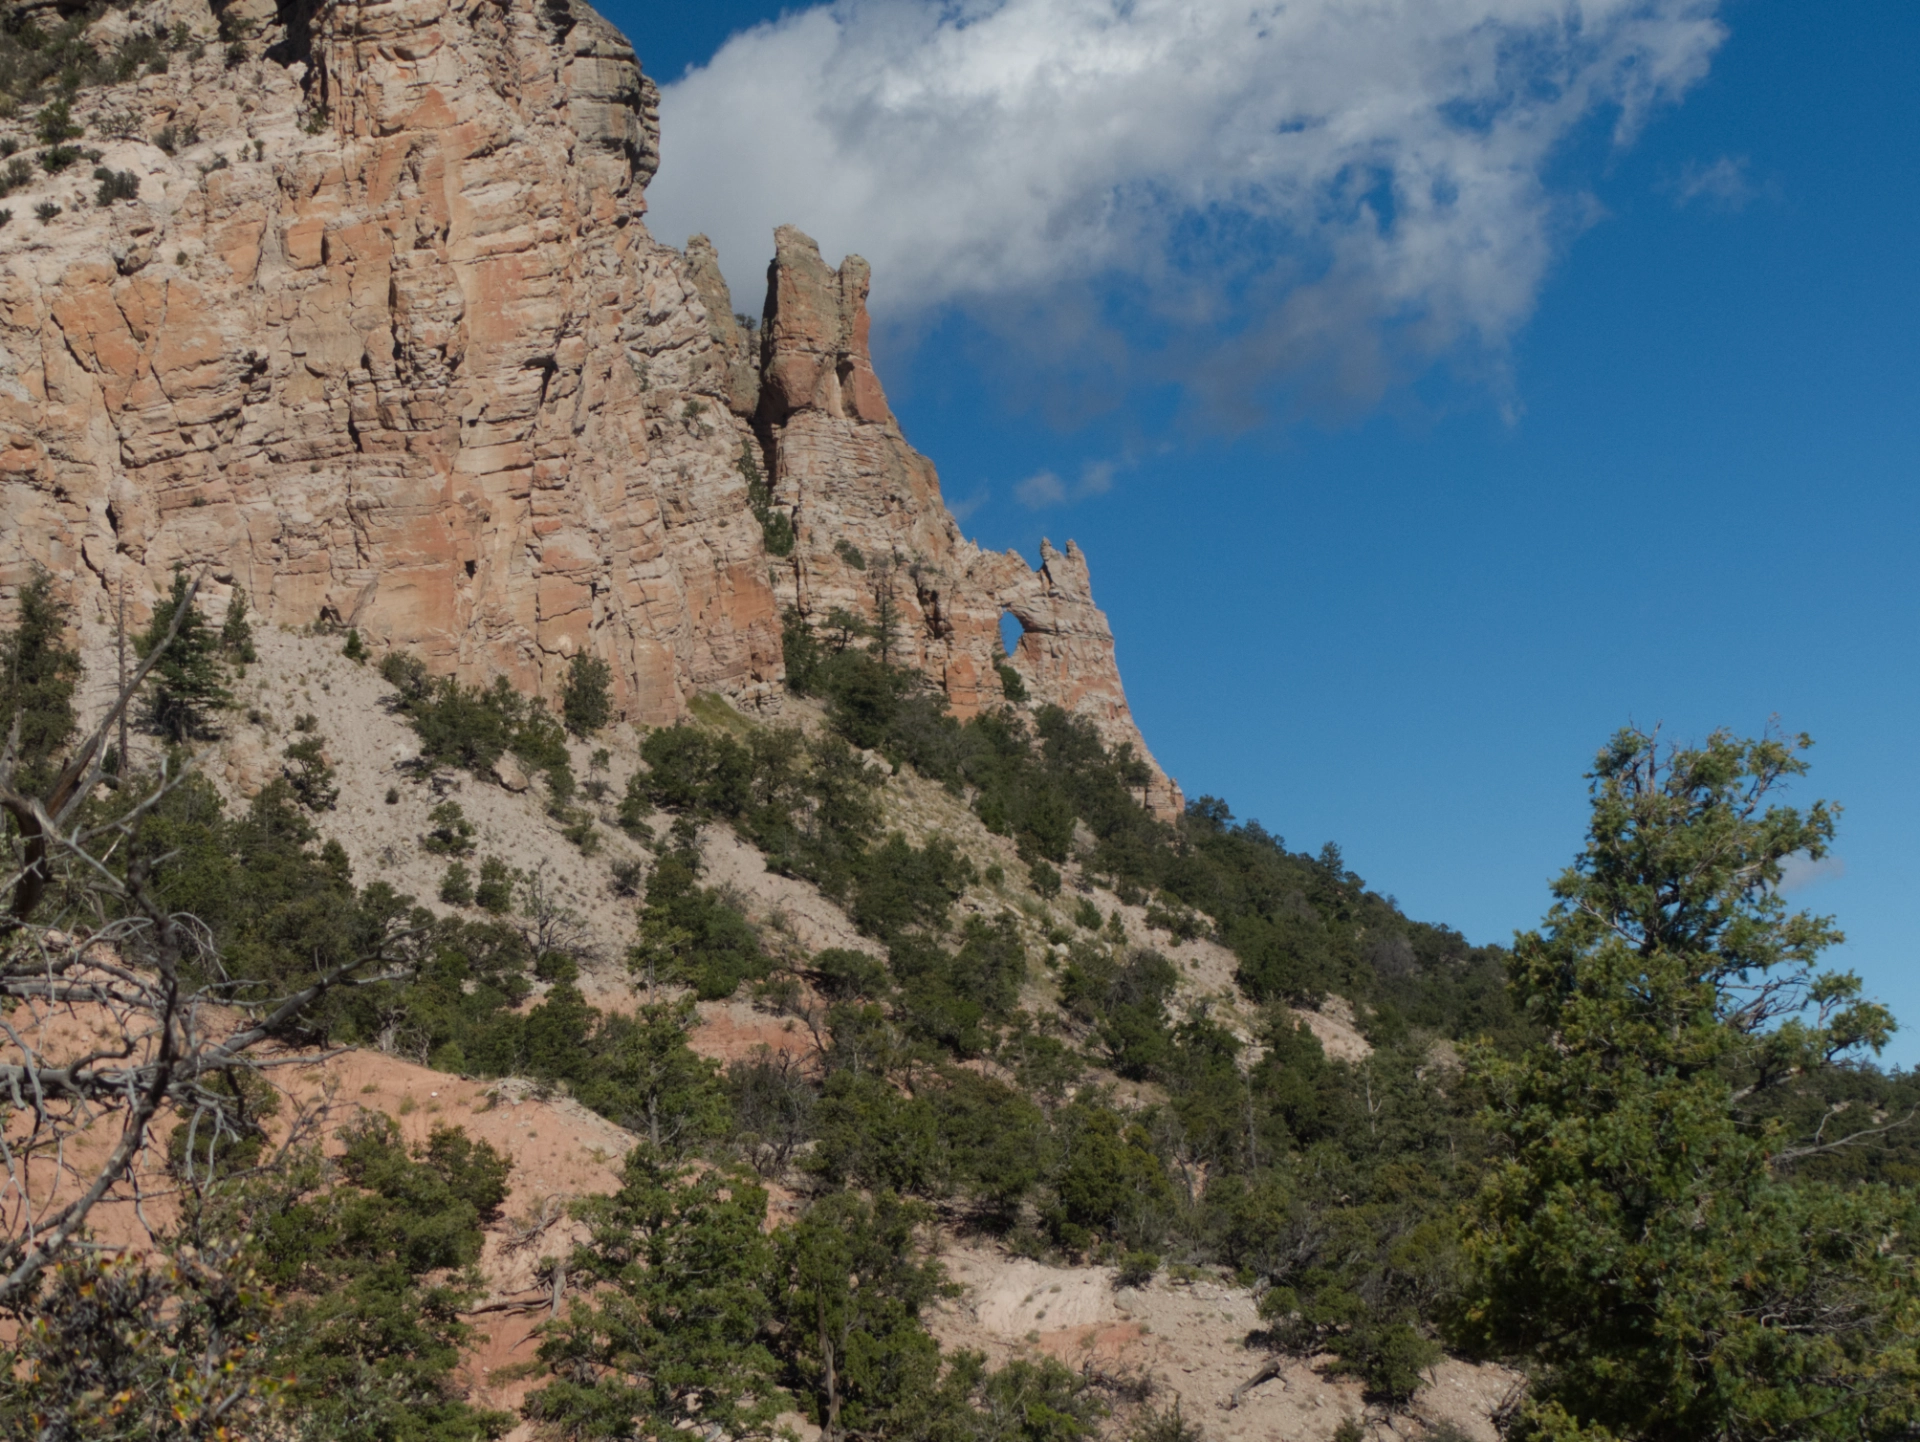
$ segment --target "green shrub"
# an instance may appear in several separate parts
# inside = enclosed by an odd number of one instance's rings
[[[692,986],[702,1000],[716,1000],[731,996],[743,981],[764,979],[773,965],[760,946],[756,932],[741,913],[716,892],[698,885],[695,863],[678,852],[662,858],[649,879],[638,937],[629,955],[629,964],[638,975]]]
[[[0,733],[9,736],[15,760],[14,784],[27,795],[43,794],[60,770],[60,763],[78,728],[73,699],[82,674],[81,657],[70,636],[71,610],[58,599],[50,574],[35,567],[17,593],[14,626],[0,636]]]
[[[581,651],[571,656],[562,689],[562,717],[566,730],[577,737],[584,738],[602,729],[611,721],[613,713],[611,694],[612,668],[605,660]]]
[[[84,129],[73,122],[69,101],[60,98],[43,106],[35,120],[34,131],[42,144],[49,147],[58,145],[65,140],[81,137]]]
[[[939,1195],[943,1189],[946,1156],[940,1143],[938,1117],[928,1099],[906,1096],[879,1075],[841,1070],[829,1075],[814,1114],[815,1146],[805,1167],[834,1185],[923,1196]]]
[[[1139,950],[1117,957],[1106,950],[1076,942],[1060,981],[1061,1002],[1068,1014],[1093,1027],[1112,1065],[1124,1076],[1141,1080],[1157,1075],[1169,1059],[1172,1041],[1166,1005],[1177,983],[1177,972],[1165,958],[1153,951]]]
[[[192,120],[180,123],[169,123],[153,136],[155,145],[169,156],[175,155],[179,149],[191,148],[200,143],[201,135],[198,122]]]
[[[453,678],[433,679],[418,658],[395,650],[382,659],[379,672],[398,692],[394,708],[406,717],[420,739],[422,759],[430,764],[456,765],[477,775],[487,774],[502,755],[511,752],[534,771],[568,764],[563,730],[538,698],[521,697],[504,677],[497,677],[490,687],[465,686]]]
[[[189,602],[189,583],[183,570],[174,570],[170,594],[156,606],[148,630],[133,639],[137,653],[144,659],[167,635],[177,611],[186,608],[180,626],[150,674],[142,718],[151,729],[176,744],[213,735],[213,714],[231,705],[232,697],[227,688],[228,668],[222,658],[219,634],[207,623],[196,594]]]
[[[1069,1161],[1055,1181],[1056,1203],[1046,1218],[1050,1229],[1061,1244],[1079,1250],[1099,1239],[1136,1249],[1163,1236],[1174,1211],[1173,1187],[1145,1129],[1109,1110],[1077,1103],[1063,1117]]]
[[[430,829],[421,839],[423,848],[433,855],[464,856],[472,854],[475,826],[465,818],[463,810],[457,801],[449,799],[438,804],[429,813]]]
[[[335,770],[325,759],[323,739],[317,735],[309,735],[285,748],[283,773],[299,803],[311,811],[332,810],[338,800],[339,788],[334,783]]]
[[[104,207],[120,200],[129,200],[137,198],[139,191],[139,178],[130,171],[115,172],[103,166],[94,169],[93,178],[98,182],[95,198],[96,206]]]
[[[505,914],[512,910],[514,874],[504,861],[497,857],[489,856],[481,859],[478,883],[474,891],[474,904],[495,915]]]
[[[450,863],[439,886],[438,895],[440,900],[449,905],[466,906],[474,903],[474,887],[471,874],[463,862],[456,860]]]
[[[1058,1151],[1046,1116],[1035,1102],[1001,1081],[958,1067],[942,1070],[940,1086],[925,1089],[935,1111],[948,1180],[952,1188],[970,1199],[978,1222],[1003,1234],[1019,1222],[1023,1206],[1058,1163]]]
[[[1205,1442],[1205,1433],[1201,1427],[1185,1417],[1180,1399],[1176,1397],[1171,1405],[1163,1409],[1149,1405],[1142,1409],[1128,1437],[1128,1442]]]
[[[796,538],[790,515],[773,506],[770,486],[762,472],[751,443],[743,442],[737,465],[746,486],[749,507],[762,527],[763,542],[770,555],[783,558],[791,554]]]
[[[833,1000],[881,1000],[889,991],[887,970],[883,963],[862,952],[835,948],[822,951],[813,958],[811,970],[815,984],[822,994]]]
[[[628,781],[616,813],[619,825],[630,834],[639,834],[645,826],[645,818],[653,813],[654,807],[650,793],[649,778],[643,773],[636,772]]]

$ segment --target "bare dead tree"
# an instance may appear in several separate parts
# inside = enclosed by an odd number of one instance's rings
[[[598,959],[599,953],[582,918],[565,904],[549,872],[548,864],[544,861],[523,877],[519,888],[520,916],[519,929],[528,947],[536,958],[552,953],[563,955],[581,965]]]
[[[123,755],[120,788],[106,814],[86,804],[101,786],[107,744],[142,684],[178,633],[200,585],[196,579],[161,637],[57,776],[36,794],[20,789],[18,717],[0,754],[0,806],[11,823],[10,853],[0,864],[0,892],[9,898],[0,920],[0,1311],[25,1302],[48,1266],[87,1248],[87,1221],[104,1202],[131,1202],[144,1222],[146,1155],[159,1119],[187,1118],[197,1143],[239,1131],[237,1075],[307,1060],[284,1047],[317,1001],[338,988],[402,979],[409,931],[392,926],[363,954],[280,991],[227,976],[207,928],[192,915],[170,911],[156,893],[153,862],[140,858],[118,865],[139,824],[191,771],[163,760],[151,783],[135,789]]]

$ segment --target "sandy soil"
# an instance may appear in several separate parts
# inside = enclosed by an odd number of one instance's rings
[[[977,1348],[997,1362],[1016,1355],[1048,1355],[1077,1370],[1150,1380],[1154,1392],[1148,1405],[1163,1408],[1178,1400],[1185,1416],[1215,1442],[1254,1442],[1258,1439],[1321,1442],[1349,1415],[1363,1422],[1375,1437],[1419,1437],[1431,1423],[1450,1423],[1480,1442],[1496,1439],[1489,1417],[1514,1382],[1513,1373],[1447,1359],[1435,1368],[1406,1416],[1390,1417],[1363,1404],[1358,1383],[1328,1376],[1309,1359],[1288,1360],[1280,1377],[1251,1389],[1235,1408],[1227,1406],[1235,1388],[1259,1372],[1267,1356],[1243,1345],[1258,1316],[1252,1294],[1214,1278],[1175,1282],[1163,1274],[1144,1287],[1117,1289],[1111,1269],[1056,1267],[1003,1255],[984,1246],[954,1241],[943,1256],[963,1295],[941,1307],[933,1328],[944,1346]],[[1128,1418],[1123,1410],[1112,1430],[1123,1429]]]

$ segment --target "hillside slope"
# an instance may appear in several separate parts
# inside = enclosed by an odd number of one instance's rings
[[[469,860],[499,854],[524,876],[508,919],[531,935],[538,927],[526,881],[538,876],[543,902],[565,913],[557,945],[579,968],[571,984],[601,1012],[629,1016],[650,1000],[689,995],[684,985],[646,986],[627,964],[642,899],[663,852],[670,811],[656,812],[639,836],[620,826],[614,799],[650,775],[639,744],[651,733],[618,727],[568,747],[576,772],[607,779],[607,800],[593,805],[593,850],[584,853],[552,806],[550,783],[508,762],[489,775],[420,764],[420,739],[377,670],[342,657],[340,638],[261,627],[223,738],[205,748],[201,764],[239,809],[282,775],[284,747],[304,736],[320,737],[339,793],[333,807],[309,814],[320,835],[343,846],[358,881],[383,880],[451,919],[485,914],[435,900],[450,858],[427,849],[435,808],[453,800],[473,827]],[[1260,1329],[1259,1288],[1207,1264],[1128,1283],[1107,1263],[984,1230],[962,1196],[945,1193],[936,1249],[962,1290],[930,1318],[943,1347],[978,1349],[995,1361],[1041,1355],[1110,1379],[1144,1378],[1153,1407],[1180,1400],[1187,1416],[1213,1438],[1329,1437],[1345,1417],[1370,1417],[1381,1431],[1446,1427],[1483,1439],[1514,1378],[1503,1370],[1441,1360],[1409,1400],[1383,1407],[1323,1356],[1297,1355],[1228,1410],[1235,1389],[1260,1372],[1269,1353],[1246,1340]],[[1033,889],[1039,859],[983,824],[965,796],[870,752],[883,828],[921,847],[938,838],[952,843],[977,873],[956,899],[944,935],[963,933],[968,918],[1010,918],[1034,959],[1018,1001],[1027,1015],[1082,1057],[1083,1072],[1059,1093],[1064,1105],[1083,1095],[1143,1116],[1166,1111],[1169,1090],[1151,1071],[1122,1074],[1093,1028],[1062,1005],[1062,970],[1089,932],[1077,915],[1089,904],[1101,917],[1098,940],[1118,954],[1148,949],[1173,963],[1166,1026],[1205,1018],[1248,1041],[1243,1069],[1259,1059],[1274,1011],[1251,1000],[1237,981],[1238,958],[1210,934],[1174,935],[1165,903],[1122,899],[1095,866],[1084,834],[1051,898]],[[514,1407],[529,1393],[547,1268],[583,1235],[562,1217],[533,1243],[509,1251],[507,1241],[564,1201],[611,1189],[633,1133],[571,1101],[565,1079],[461,1077],[423,1067],[433,1044],[400,1024],[327,1067],[337,1117],[371,1106],[396,1117],[410,1137],[449,1117],[513,1159],[512,1194],[481,1261],[489,1296],[466,1374],[476,1403]],[[702,877],[750,922],[775,965],[770,980],[696,1005],[686,1039],[695,1053],[736,1069],[785,1054],[817,1085],[836,1065],[814,958],[835,948],[886,960],[889,948],[816,884],[776,869],[732,824],[708,819],[695,827]],[[1334,1063],[1364,1067],[1374,1050],[1340,996],[1290,1011]],[[772,1174],[775,1219],[797,1213],[824,1183],[806,1164],[819,1143],[807,1140]],[[769,729],[714,698],[695,707],[699,734],[750,738]],[[830,736],[833,724],[820,701],[790,697],[779,725]],[[1021,1070],[1004,1047],[965,1064],[1021,1090]],[[533,978],[519,1009],[524,1015],[554,996],[554,982]],[[1121,1436],[1141,1405],[1122,1400],[1106,1428]]]

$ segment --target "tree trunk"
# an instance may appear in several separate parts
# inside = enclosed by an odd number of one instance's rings
[[[840,1400],[837,1385],[834,1345],[829,1333],[823,1301],[818,1306],[818,1330],[827,1396],[826,1419],[820,1442],[840,1442]]]

